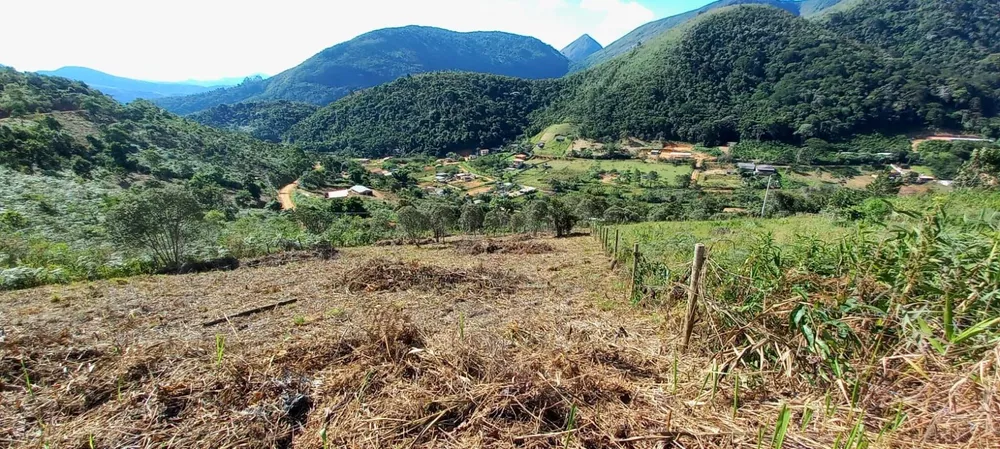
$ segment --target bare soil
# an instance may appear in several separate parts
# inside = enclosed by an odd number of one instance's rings
[[[996,428],[984,431],[983,407],[996,407],[996,398],[918,359],[908,362],[931,373],[892,374],[904,380],[885,387],[885,399],[849,407],[836,389],[831,396],[784,372],[738,373],[744,379],[738,397],[733,390],[734,373],[722,373],[699,348],[699,341],[718,337],[709,329],[699,326],[691,351],[682,354],[678,344],[684,305],[671,298],[655,304],[633,305],[625,301],[625,275],[609,271],[609,260],[591,237],[539,240],[505,239],[500,243],[529,242],[551,246],[552,252],[458,254],[455,241],[431,245],[343,249],[336,258],[282,261],[282,265],[178,276],[151,276],[0,293],[0,447],[353,448],[589,448],[748,447],[767,446],[783,403],[793,411],[785,448],[831,447],[838,435],[849,433],[862,410],[870,438],[891,418],[898,400],[928,419],[907,420],[877,447],[997,447]],[[805,410],[815,410],[815,418],[802,425]]]

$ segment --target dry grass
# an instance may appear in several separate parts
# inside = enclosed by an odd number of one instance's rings
[[[458,257],[450,244],[416,247],[376,247],[344,250],[337,259],[299,261],[280,266],[171,277],[149,277],[44,288],[0,294],[0,323],[6,339],[0,352],[0,447],[87,448],[92,437],[95,447],[323,447],[322,434],[330,447],[382,448],[563,447],[657,448],[672,447],[756,447],[760,428],[764,428],[766,448],[781,404],[789,403],[794,413],[787,447],[831,447],[837,433],[851,429],[855,415],[838,396],[831,399],[836,411],[823,412],[824,394],[778,371],[758,373],[731,370],[706,383],[714,354],[676,355],[679,314],[658,307],[638,308],[625,304],[620,277],[608,275],[608,261],[592,238],[545,239],[555,254],[514,254],[498,252]],[[897,360],[872,384],[913,407],[923,407],[936,422],[908,421],[879,447],[997,447],[988,435],[950,446],[942,437],[971,422],[984,426],[993,418],[979,406],[996,402],[979,380],[948,384],[969,375],[915,361],[931,374],[923,379]],[[290,298],[299,302],[207,328],[201,322]],[[892,410],[876,415],[876,403],[863,405],[867,422],[876,433]],[[806,407],[818,408],[812,423],[801,430],[798,424]],[[738,412],[733,416],[733,381],[742,382]],[[699,328],[699,339],[712,338],[709,329]],[[492,288],[493,283],[517,286],[508,290]],[[922,440],[931,426],[937,436]]]
[[[534,255],[550,253],[554,251],[553,245],[537,240],[507,241],[492,239],[483,239],[481,240],[462,240],[455,242],[454,247],[456,252],[463,255],[504,254]]]

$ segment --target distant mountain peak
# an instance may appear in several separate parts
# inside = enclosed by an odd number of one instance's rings
[[[584,34],[560,51],[565,56],[572,62],[580,61],[603,49],[603,46],[588,34]]]

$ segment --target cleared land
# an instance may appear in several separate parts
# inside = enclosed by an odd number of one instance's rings
[[[649,163],[639,160],[605,160],[571,159],[569,160],[531,160],[528,165],[535,165],[518,176],[517,182],[542,189],[548,189],[548,180],[555,178],[576,177],[585,174],[593,168],[598,167],[605,171],[617,170],[619,172],[638,170],[645,174],[654,171],[658,173],[662,181],[676,186],[676,176],[681,175],[690,175],[693,169],[688,165],[674,165],[666,163]],[[543,164],[547,164],[550,168],[546,169],[541,168]]]
[[[5,340],[0,359],[3,393],[0,414],[0,444],[11,447],[88,447],[92,438],[94,447],[530,447],[605,447],[626,448],[767,446],[785,403],[791,411],[786,447],[830,447],[837,436],[850,433],[862,409],[871,435],[887,425],[877,402],[850,408],[845,397],[819,395],[798,377],[785,377],[782,370],[739,374],[745,380],[738,391],[701,346],[715,340],[708,325],[700,326],[691,352],[678,351],[683,303],[676,298],[635,306],[624,301],[624,275],[609,275],[609,260],[590,236],[561,239],[523,240],[348,249],[331,260],[270,259],[235,271],[171,277],[148,277],[52,287],[0,294],[1,322]],[[965,393],[952,397],[965,419],[942,415],[929,438],[926,421],[905,421],[884,437],[889,447],[954,447],[977,406]],[[914,377],[893,391],[933,415],[949,406],[936,391],[924,391],[925,380]],[[788,219],[754,224],[792,236],[798,228],[822,232],[812,220]],[[703,224],[689,230],[691,239],[717,238],[723,244],[733,224]],[[273,304],[283,305],[241,317],[234,314]],[[691,225],[679,223],[656,233],[678,232]],[[671,248],[663,248],[663,258],[674,257]]]

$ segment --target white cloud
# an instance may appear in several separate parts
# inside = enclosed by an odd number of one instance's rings
[[[236,76],[259,72],[274,74],[297,64],[323,49],[374,29],[415,24],[442,27],[458,31],[497,30],[534,36],[559,49],[584,33],[589,33],[605,45],[653,18],[655,14],[634,0],[361,0],[348,2],[341,0],[52,0],[12,2],[3,6],[5,43],[0,48],[0,62],[24,70],[52,69],[66,65],[83,65],[119,75],[147,79],[174,80]]]

